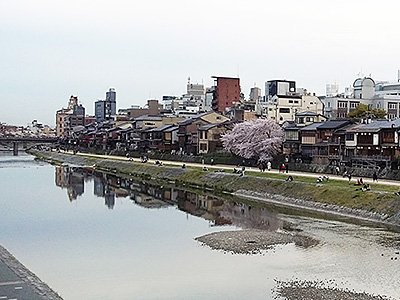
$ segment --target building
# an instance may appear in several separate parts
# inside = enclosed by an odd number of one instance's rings
[[[84,126],[85,124],[85,108],[80,104],[81,105],[76,104],[73,108],[72,113],[66,114],[65,119],[64,136],[70,136],[74,127],[79,126]]]
[[[339,93],[339,85],[335,84],[326,84],[326,96],[329,97],[334,97],[338,95]]]
[[[116,114],[116,93],[114,88],[110,88],[108,92],[106,92],[106,99],[104,100],[99,100],[95,102],[95,112],[96,122],[100,122],[113,119]]]
[[[70,127],[70,124],[69,115],[72,115],[74,113],[74,107],[78,106],[78,97],[71,94],[68,104],[67,108],[63,108],[57,111],[56,114],[56,133],[57,137],[65,137]],[[79,107],[75,112],[79,112],[80,111]]]
[[[390,82],[384,81],[375,83],[373,79],[369,77],[362,78],[357,78],[353,84],[353,94],[346,93],[337,95],[334,97],[326,97],[322,99],[324,106],[324,115],[331,119],[344,119],[348,117],[348,113],[352,112],[360,104],[364,104],[373,109],[381,109],[387,111],[387,118],[392,120],[400,117],[400,82]]]
[[[238,78],[223,77],[213,76],[215,89],[213,92],[212,109],[217,112],[224,112],[228,108],[230,108],[240,103],[241,92],[240,83],[240,79]]]
[[[265,83],[265,96],[267,101],[271,99],[272,97],[277,96],[282,96],[284,97],[297,94],[296,93],[296,82],[294,81],[280,80],[270,80]]]
[[[222,123],[213,123],[204,125],[198,128],[198,154],[204,154],[210,152],[214,152],[223,149],[223,145],[221,140],[221,136],[227,133],[230,128],[231,130],[232,124],[229,122],[224,122]]]
[[[266,83],[266,102],[262,105],[265,105],[262,115],[266,115],[268,119],[275,120],[277,123],[282,124],[286,121],[294,121],[297,113],[304,112],[311,112],[317,114],[323,114],[323,109],[324,107],[322,102],[315,94],[307,93],[303,88],[301,93],[296,92],[296,81],[276,80],[271,80]]]
[[[262,97],[261,94],[261,89],[257,87],[253,87],[250,89],[249,100],[250,101],[258,101],[258,99]]]
[[[215,112],[207,112],[198,115],[189,119],[184,120],[178,123],[179,128],[178,133],[179,146],[179,150],[187,154],[197,154],[199,145],[198,141],[198,131],[199,127],[209,124],[223,123],[229,121],[229,118]]]
[[[186,94],[182,96],[184,108],[185,107],[199,107],[199,111],[204,111],[205,101],[205,95],[206,91],[203,84],[193,84],[189,81],[187,85],[187,90]]]
[[[147,115],[150,116],[158,116],[160,113],[162,109],[162,105],[155,99],[150,99],[152,100],[147,100],[147,105],[142,108],[138,107],[136,107],[128,108],[126,113],[128,120]]]

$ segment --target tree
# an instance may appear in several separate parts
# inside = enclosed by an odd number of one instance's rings
[[[360,104],[355,108],[356,109],[348,114],[349,118],[353,119],[358,121],[367,118],[371,118],[380,119],[385,118],[387,114],[385,110],[381,109],[371,109],[368,105],[364,104]]]
[[[272,159],[272,157],[280,153],[284,136],[284,132],[280,126],[273,121],[264,119],[258,119],[256,120],[248,121],[237,124],[233,127],[232,131],[222,136],[223,145],[225,149],[234,153],[247,159],[256,158],[260,161],[267,161]]]

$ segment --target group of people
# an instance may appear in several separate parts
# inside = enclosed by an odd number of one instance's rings
[[[286,173],[284,172],[288,173],[289,169],[289,167],[287,163],[286,165],[283,163],[279,165],[279,173]]]
[[[329,177],[325,175],[321,176],[320,175],[317,179],[317,183],[320,183],[324,181],[329,181]]]
[[[270,171],[271,169],[271,162],[269,161],[267,162],[261,162],[258,167],[260,168],[258,169],[262,172],[266,172],[264,171],[266,170]]]

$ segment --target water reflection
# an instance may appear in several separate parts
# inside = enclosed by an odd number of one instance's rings
[[[89,181],[93,181],[93,194],[98,197],[103,198],[106,206],[110,209],[114,209],[116,202],[116,198],[120,197],[125,198],[129,197],[136,205],[150,209],[157,209],[175,206],[180,210],[194,216],[200,217],[211,222],[212,226],[232,225],[242,228],[252,228],[274,230],[280,229],[284,227],[284,222],[277,217],[277,213],[270,211],[264,207],[258,207],[243,203],[224,200],[213,195],[202,194],[196,193],[171,186],[161,186],[143,181],[135,181],[129,178],[124,178],[111,174],[102,173],[87,169],[75,167],[63,166],[57,166],[55,173],[55,181],[57,186],[67,190],[68,199],[72,202],[85,193],[85,183]]]

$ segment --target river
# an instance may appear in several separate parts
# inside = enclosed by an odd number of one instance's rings
[[[142,184],[103,174],[94,174],[80,169],[57,167],[34,161],[30,155],[11,156],[7,153],[0,153],[0,244],[10,251],[23,264],[67,300],[82,299],[95,300],[124,299],[271,299],[275,296],[276,280],[312,280],[325,281],[334,280],[333,284],[342,288],[400,298],[400,234],[381,228],[288,214],[281,210],[262,205],[227,201],[213,195],[201,195],[175,188]],[[233,254],[211,249],[193,239],[212,232],[245,228],[260,228],[266,230],[284,230],[288,225],[320,241],[319,245],[308,248],[297,247],[293,244],[281,245],[257,255]]]

